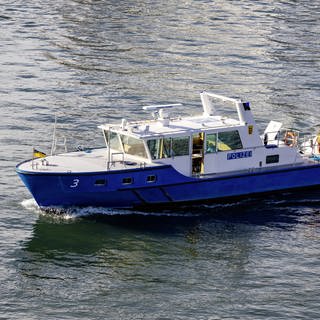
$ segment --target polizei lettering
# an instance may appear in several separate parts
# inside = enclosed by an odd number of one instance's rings
[[[228,153],[227,156],[227,160],[232,160],[236,159],[247,158],[252,157],[252,151],[243,151],[241,152]]]

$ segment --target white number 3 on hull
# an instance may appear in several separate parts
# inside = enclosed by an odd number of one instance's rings
[[[73,182],[70,186],[70,188],[74,188],[78,187],[79,183],[80,180],[78,179],[73,179]]]

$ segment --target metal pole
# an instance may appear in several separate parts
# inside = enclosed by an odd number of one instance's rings
[[[56,131],[57,119],[57,115],[55,115],[55,120],[54,124],[53,137],[51,152],[51,157],[53,154],[53,153],[55,150],[56,140],[55,142]]]
[[[107,145],[108,149],[108,157],[107,166],[107,170],[110,170],[110,159],[111,155],[110,144],[110,126],[108,129],[108,133],[107,137],[108,143]]]

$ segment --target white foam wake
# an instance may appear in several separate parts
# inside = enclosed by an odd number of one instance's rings
[[[133,211],[126,210],[120,209],[115,209],[100,207],[86,207],[82,208],[78,207],[73,207],[66,209],[57,207],[45,208],[41,208],[36,202],[33,198],[29,199],[26,199],[21,202],[21,205],[26,209],[35,213],[43,215],[47,215],[56,216],[60,218],[68,220],[70,219],[74,219],[82,217],[98,215],[103,215],[112,216],[117,215],[140,214],[146,214],[145,212]]]
[[[41,215],[48,215],[62,219],[67,220],[99,215],[104,216],[124,216],[128,215],[151,216],[159,216],[157,217],[166,216],[179,217],[196,216],[200,213],[196,212],[185,212],[185,210],[167,210],[158,212],[154,211],[148,211],[148,212],[136,210],[115,209],[102,207],[72,207],[67,209],[56,207],[47,208],[43,208],[39,207],[35,200],[33,199],[26,199],[21,202],[21,205],[28,210]]]
[[[63,208],[59,207],[43,208],[39,207],[35,200],[32,198],[30,199],[26,199],[21,202],[22,206],[28,210],[41,215],[48,215],[67,220],[93,216],[122,216],[131,215],[165,217],[192,217],[206,215],[210,214],[214,211],[223,210],[232,207],[245,204],[251,199],[245,199],[241,201],[230,203],[226,203],[206,204],[195,206],[182,207],[174,209],[155,211],[147,211],[118,209],[101,207],[77,207]]]
[[[21,205],[28,210],[32,211],[36,211],[38,214],[41,210],[40,208],[34,199],[32,198],[30,199],[26,199],[21,202]]]

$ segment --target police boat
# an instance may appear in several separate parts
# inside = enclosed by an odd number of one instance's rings
[[[113,208],[146,208],[218,201],[286,190],[316,187],[320,186],[320,152],[319,143],[316,136],[302,139],[298,130],[284,129],[279,121],[270,121],[264,132],[259,132],[248,102],[203,91],[201,97],[203,112],[196,116],[184,117],[173,117],[172,113],[180,104],[143,106],[143,109],[151,112],[150,120],[130,122],[124,119],[118,124],[103,124],[98,127],[102,130],[106,146],[102,148],[56,154],[53,149],[49,156],[36,151],[34,157],[17,165],[16,171],[41,208],[95,206]],[[228,109],[232,105],[237,116],[231,117],[217,115],[216,104]]]

